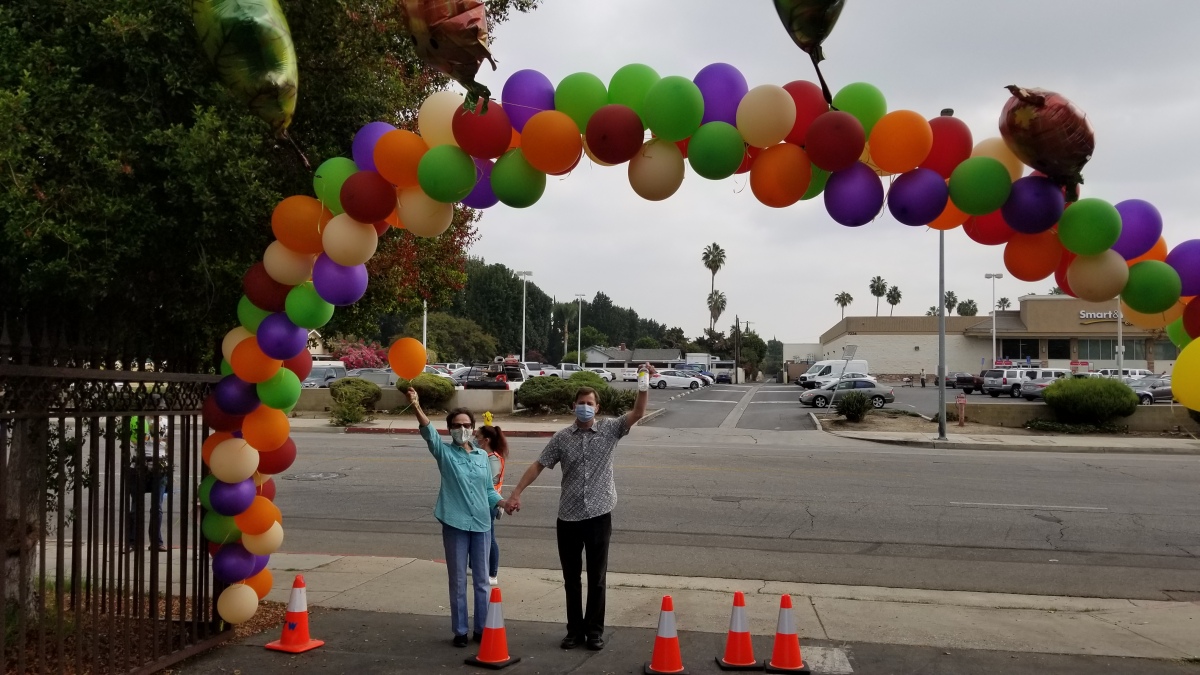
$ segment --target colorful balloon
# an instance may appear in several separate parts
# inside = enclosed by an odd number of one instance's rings
[[[265,533],[257,535],[243,535],[241,539],[243,545],[249,551],[258,555],[270,555],[277,551],[283,543],[284,533],[282,526],[279,522],[274,522]]]
[[[838,223],[851,227],[861,226],[871,221],[879,214],[884,202],[884,190],[879,177],[867,165],[857,162],[847,169],[833,173],[828,180],[824,193],[824,202],[829,215]]]
[[[230,363],[236,375],[245,382],[255,383],[265,381],[274,375],[282,365],[282,360],[269,357],[261,349],[255,336],[242,341],[234,348],[230,359]]]
[[[452,204],[431,198],[419,187],[401,190],[398,197],[397,213],[406,230],[419,237],[436,237],[446,231],[453,222],[454,208]]]
[[[1009,196],[1012,186],[1008,173],[1000,162],[988,157],[973,157],[961,163],[953,172],[949,181],[950,197],[958,208],[971,215],[981,216],[1000,209]]]
[[[250,506],[235,517],[235,523],[244,536],[251,535],[260,535],[266,532],[276,523],[281,523],[282,515],[278,507],[269,500],[261,496],[255,496]]]
[[[294,463],[296,456],[296,447],[294,441],[289,438],[280,447],[271,451],[259,452],[259,473],[273,475],[286,471]]]
[[[230,624],[237,625],[245,622],[252,618],[257,611],[258,605],[258,598],[254,590],[245,584],[236,583],[229,586],[223,590],[217,600],[217,612],[222,619]]]
[[[1187,332],[1183,325],[1182,317],[1175,320],[1166,327],[1166,333],[1171,341],[1177,348],[1183,349],[1193,340]]]
[[[529,119],[522,134],[521,153],[532,168],[547,174],[552,174],[567,170],[578,162],[582,152],[582,142],[579,129],[571,118],[562,112],[552,110],[539,113]],[[607,117],[609,106],[603,106],[593,114],[589,126]],[[639,143],[642,135],[641,123],[637,122]],[[637,114],[628,108],[622,108],[635,118]]]
[[[692,81],[680,76],[668,76],[662,78],[651,87],[645,96],[642,113],[645,119],[647,128],[658,137],[672,142],[681,140],[690,136],[699,128],[703,117],[704,105],[703,97],[699,89]]]
[[[1120,236],[1112,248],[1127,260],[1136,258],[1150,251],[1158,241],[1161,236],[1163,224],[1161,214],[1151,203],[1138,199],[1131,199],[1120,202],[1115,206],[1121,217],[1121,225]]]
[[[246,510],[253,501],[256,493],[256,488],[252,479],[247,479],[237,483],[227,483],[215,480],[215,476],[209,492],[208,501],[210,506],[206,507],[222,515],[229,516],[234,516]]]
[[[385,122],[375,121],[365,125],[357,131],[352,142],[352,150],[351,155],[354,162],[360,171],[376,171],[375,160],[375,149],[379,140],[388,133],[397,130],[394,126]]]
[[[1131,266],[1143,261],[1149,260],[1166,261],[1168,254],[1168,246],[1164,238],[1160,236],[1157,242],[1153,245],[1149,251],[1133,259],[1127,259],[1127,264]]]
[[[256,306],[244,295],[239,298],[237,309],[237,314],[239,322],[247,331],[254,332],[263,319],[271,313]]]
[[[1006,168],[1012,181],[1021,178],[1026,168],[1019,158],[1011,151],[1001,138],[993,137],[979,141],[972,150],[970,157],[989,157],[998,161]]]
[[[783,141],[794,128],[796,117],[796,107],[791,95],[781,87],[773,85],[761,85],[749,90],[738,105],[736,117],[738,131],[749,145],[760,148],[769,148]]]
[[[947,198],[945,206],[942,212],[932,221],[928,223],[928,227],[935,230],[951,230],[967,222],[969,218],[974,218],[963,212],[959,209]],[[948,186],[947,188],[947,196],[948,198]]]
[[[323,326],[332,318],[335,309],[333,305],[321,298],[312,281],[295,286],[289,293],[285,303],[285,311],[290,321],[296,325],[311,330],[319,329]]]
[[[647,93],[661,78],[655,70],[645,64],[629,64],[617,70],[610,80],[608,87],[608,103],[624,105],[631,109],[644,120],[643,106]]]
[[[239,483],[251,477],[258,467],[258,454],[244,439],[232,438],[217,445],[210,458],[209,466],[218,481],[226,483]],[[272,409],[261,406],[256,410],[265,410],[272,411]],[[212,497],[210,492],[210,502]]]
[[[425,99],[418,110],[418,128],[420,135],[431,149],[439,145],[457,145],[453,130],[453,122],[455,111],[463,106],[464,98],[462,94],[444,90],[435,92]]]
[[[917,112],[906,110],[898,110],[886,114],[879,120],[871,131],[869,143],[871,158],[876,166],[888,173],[903,173],[916,168],[928,157],[933,145],[933,131],[928,121]]]
[[[603,82],[593,74],[585,72],[579,72],[567,76],[559,84],[554,93],[554,108],[568,115],[575,123],[578,129],[586,129],[589,119],[595,111],[608,103],[608,93]]]
[[[634,110],[624,105],[612,104],[604,106],[597,110],[588,123],[586,130],[587,147],[596,158],[610,165],[620,164],[633,158],[642,147],[644,132],[641,120]]]
[[[1200,295],[1200,239],[1193,239],[1182,242],[1173,248],[1165,259],[1166,264],[1172,267],[1181,280],[1181,295],[1190,296]]]
[[[725,63],[713,63],[701,69],[692,80],[702,94],[704,110],[701,121],[702,125],[718,121],[735,126],[738,105],[749,90],[745,77],[736,67]]]
[[[280,410],[266,406],[262,406],[246,416],[243,422],[243,430],[244,440],[255,450],[262,452],[271,452],[281,447],[288,438],[290,427],[286,414]],[[254,470],[258,470],[258,462],[256,457]],[[255,471],[250,471],[246,477],[252,475]]]
[[[421,136],[406,130],[397,130],[386,134],[376,143],[374,154],[375,170],[395,187],[401,189],[418,186],[418,169],[420,161],[429,148],[426,142]],[[313,253],[320,253],[319,249]]]
[[[774,208],[782,208],[798,202],[807,190],[811,179],[811,164],[805,152],[797,146],[787,143],[781,143],[764,149],[754,163],[750,172],[750,187],[756,198],[765,205]]]
[[[1194,299],[1187,302],[1181,318],[1185,329],[1190,337],[1195,338],[1200,337],[1200,302]]]
[[[1057,184],[1067,188],[1067,202],[1077,199],[1077,185],[1083,182],[1081,171],[1091,157],[1095,147],[1094,133],[1083,111],[1062,95],[1047,90],[1009,85],[1008,89],[1012,95],[1003,108],[1000,119],[1000,133],[1006,144],[1022,162],[1044,173]]]
[[[293,372],[301,382],[308,377],[312,369],[313,363],[312,354],[307,350],[305,350],[290,359],[284,360],[283,367]]]
[[[503,106],[493,101],[487,107],[485,111],[480,107],[473,111],[461,107],[456,109],[452,118],[452,132],[458,145],[465,153],[476,158],[493,159],[503,154],[508,148],[513,130],[508,116]]]
[[[824,98],[821,88],[814,83],[802,80],[797,80],[784,85],[783,89],[792,97],[796,112],[796,118],[792,128],[788,133],[784,141],[803,146],[809,128],[815,119],[829,110],[829,105]]]
[[[942,115],[928,121],[933,137],[933,143],[925,160],[920,164],[920,168],[927,168],[935,171],[945,179],[949,179],[951,174],[956,167],[971,156],[973,145],[972,133],[966,123],[950,115]]]
[[[1062,216],[1065,204],[1061,189],[1047,178],[1039,176],[1028,176],[1016,180],[1012,185],[1011,191],[1001,210],[1005,222],[1014,230],[1028,234],[1034,234],[1051,229]]]
[[[327,225],[323,233],[324,255],[341,265],[352,266],[363,264],[373,256],[377,249],[379,238],[372,225],[354,220],[349,214],[341,214],[333,218]]]
[[[630,160],[628,171],[628,180],[634,191],[644,199],[651,201],[660,201],[673,195],[682,184],[685,174],[684,160],[677,146],[672,142],[661,139],[652,139],[645,143],[641,151]]]
[[[418,180],[422,191],[430,198],[436,201],[451,204],[460,201],[468,195],[474,187],[476,178],[476,168],[471,156],[458,147],[449,145],[434,146],[423,156],[418,167]]]
[[[360,222],[371,223],[385,219],[395,208],[395,188],[377,172],[364,170],[349,176],[342,185],[338,196],[346,215]]]
[[[237,416],[244,416],[258,407],[260,402],[255,390],[255,385],[240,379],[235,375],[230,375],[222,378],[213,388],[213,394],[219,407],[227,414]]]
[[[467,197],[462,200],[462,204],[470,208],[485,209],[495,205],[499,201],[492,188],[490,179],[494,161],[476,158],[474,162],[477,170],[477,176],[475,186]]]
[[[885,97],[880,90],[873,85],[863,82],[858,82],[844,86],[833,98],[833,108],[851,114],[859,121],[864,131],[864,135],[869,137],[875,124],[887,113],[887,105]]]
[[[301,380],[296,373],[285,367],[283,367],[270,379],[255,385],[257,398],[265,405],[280,410],[287,410],[296,405],[299,399],[302,387]]]
[[[895,180],[887,196],[887,202],[889,210],[897,221],[903,224],[913,226],[926,225],[939,218],[948,206],[948,188],[944,179],[936,172],[930,169],[917,168],[903,174]],[[886,123],[886,116],[876,128],[877,132]],[[957,226],[960,222],[949,227]]]
[[[400,377],[411,380],[422,372],[426,363],[426,350],[419,340],[409,337],[404,337],[397,340],[389,347],[388,356],[388,361],[391,368]]]
[[[313,273],[313,285],[318,295],[324,300],[332,305],[345,306],[351,305],[364,295],[369,281],[365,265],[345,266],[338,264],[323,253],[316,260]]]
[[[315,255],[322,251],[321,232],[325,224],[331,219],[333,214],[316,199],[301,195],[295,195],[282,200],[275,208],[272,214],[271,224],[272,232],[278,241],[294,252]]]
[[[839,110],[832,110],[817,117],[810,126],[805,139],[805,149],[813,164],[826,171],[837,172],[852,167],[858,162],[866,143],[863,125],[850,113]]]
[[[241,533],[237,528],[232,517],[220,515],[212,510],[204,514],[201,524],[201,530],[206,540],[219,545],[223,545],[238,541],[242,537]]]
[[[519,148],[507,152],[496,162],[492,170],[491,178],[492,188],[499,201],[513,208],[525,208],[533,205],[541,198],[546,186],[546,174],[531,166]]]
[[[1121,294],[1122,301],[1135,311],[1145,314],[1165,312],[1179,302],[1182,285],[1180,276],[1172,266],[1167,263],[1152,260],[1138,263],[1129,267],[1129,279]]]
[[[1111,248],[1119,238],[1122,225],[1121,217],[1116,208],[1106,201],[1094,198],[1086,198],[1072,203],[1062,216],[1058,225],[1059,238],[1064,248],[1082,256],[1097,255]]]
[[[688,145],[688,161],[697,174],[707,179],[714,180],[724,179],[734,174],[740,166],[745,153],[745,144],[740,134],[734,126],[723,121],[714,121],[702,125],[692,136]]]
[[[243,277],[243,291],[246,297],[256,306],[262,309],[272,311],[282,311],[284,301],[291,287],[280,283],[270,276],[263,262],[258,262],[249,268]]]
[[[315,194],[325,208],[329,210],[333,216],[344,212],[340,199],[341,189],[346,180],[359,170],[354,161],[345,157],[335,157],[327,160],[318,166],[313,176],[313,185]]]
[[[1017,279],[1030,282],[1043,280],[1055,273],[1064,252],[1053,230],[1036,234],[1015,233],[1005,246],[1004,259],[1006,269]]]
[[[506,81],[502,90],[502,99],[506,107],[509,119],[515,133],[522,133],[527,121],[541,111],[555,110],[555,88],[549,79],[537,70],[525,69],[513,73]]]
[[[1119,296],[1128,281],[1129,269],[1122,257],[1114,251],[1108,250],[1096,255],[1080,255],[1073,260],[1067,270],[1067,280],[1074,296],[1091,302],[1107,302]]]

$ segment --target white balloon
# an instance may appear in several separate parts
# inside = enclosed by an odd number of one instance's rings
[[[443,233],[452,223],[454,212],[453,204],[439,202],[429,197],[418,187],[403,189],[399,194],[397,212],[401,225],[415,235],[422,237],[435,237]]]
[[[227,363],[231,363],[233,350],[241,341],[254,336],[251,332],[239,325],[228,332],[224,338],[222,344],[222,355]]]
[[[289,286],[294,286],[308,281],[311,277],[315,256],[294,251],[278,241],[274,241],[267,248],[263,257],[264,268],[270,277],[281,284]]]
[[[1008,147],[1001,137],[991,137],[978,142],[972,150],[971,157],[990,157],[999,161],[1004,165],[1013,181],[1021,178],[1024,172],[1025,166],[1021,161]]]
[[[638,195],[650,201],[664,200],[674,194],[682,184],[685,174],[685,166],[681,151],[674,143],[659,139],[653,139],[645,143],[628,164],[628,179],[631,186]]]
[[[214,476],[219,480],[226,483],[239,483],[253,476],[257,469],[259,462],[259,453],[244,440],[239,438],[233,438],[220,442],[214,449],[209,459],[209,466]]]
[[[253,617],[258,608],[259,601],[256,591],[245,584],[239,583],[227,587],[220,595],[217,602],[217,610],[221,618],[227,622],[235,625],[243,623]]]
[[[796,114],[795,101],[787,91],[776,85],[767,84],[758,86],[748,91],[739,104],[736,113],[736,127],[748,144],[760,148],[766,148],[782,142],[795,124]]]
[[[269,555],[274,553],[281,547],[284,537],[284,532],[280,522],[274,522],[267,531],[257,535],[243,534],[241,541],[246,550],[257,555]]]
[[[453,117],[456,109],[463,106],[464,98],[463,94],[447,91],[440,91],[432,94],[422,103],[418,115],[418,128],[420,135],[431,148],[437,145],[449,144],[457,146],[458,144],[454,137],[452,126]]]
[[[322,232],[322,240],[324,251],[329,258],[340,265],[351,267],[366,263],[375,254],[379,237],[373,225],[359,222],[345,214],[340,214],[331,219]]]

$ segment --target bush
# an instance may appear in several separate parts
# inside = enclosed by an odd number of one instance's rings
[[[412,380],[398,379],[396,385],[401,392],[405,392],[411,387],[417,392],[423,409],[427,411],[434,410],[445,410],[455,391],[455,387],[452,381],[447,378],[427,373],[422,373]]]
[[[1118,380],[1105,378],[1063,378],[1045,389],[1043,395],[1047,405],[1054,411],[1058,421],[1064,423],[1102,425],[1117,417],[1125,417],[1133,414],[1139,405],[1138,397],[1128,386]]]
[[[378,385],[360,378],[346,377],[331,383],[330,390],[334,402],[331,408],[330,420],[333,425],[342,426],[359,423],[370,419],[369,413],[382,397],[382,392]]]
[[[834,407],[836,412],[850,422],[861,422],[865,417],[873,408],[871,401],[864,394],[857,392],[851,392],[842,398],[836,400]]]
[[[608,384],[597,374],[590,372],[576,372],[566,379],[569,393],[568,398],[568,407],[573,407],[575,398],[578,391],[581,387],[590,387],[596,390],[598,394],[602,390],[608,388]]]
[[[637,394],[636,390],[620,389],[607,386],[597,389],[601,411],[605,415],[617,416],[629,411],[633,406],[636,400]]]
[[[532,378],[524,382],[517,393],[520,404],[533,412],[553,412],[562,411],[569,408],[573,402],[572,396],[577,387],[573,387],[567,381],[557,377],[542,376]]]

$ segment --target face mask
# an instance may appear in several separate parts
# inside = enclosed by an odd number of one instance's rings
[[[588,404],[577,404],[575,410],[575,414],[578,420],[582,422],[587,422],[593,419],[595,412],[595,408]]]
[[[472,433],[470,429],[455,428],[450,431],[453,442],[457,445],[463,445],[468,439],[472,437]]]

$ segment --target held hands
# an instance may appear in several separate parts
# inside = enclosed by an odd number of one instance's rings
[[[519,496],[514,494],[510,496],[507,500],[503,500],[497,505],[504,509],[506,514],[511,516],[515,512],[519,511],[521,504]]]

